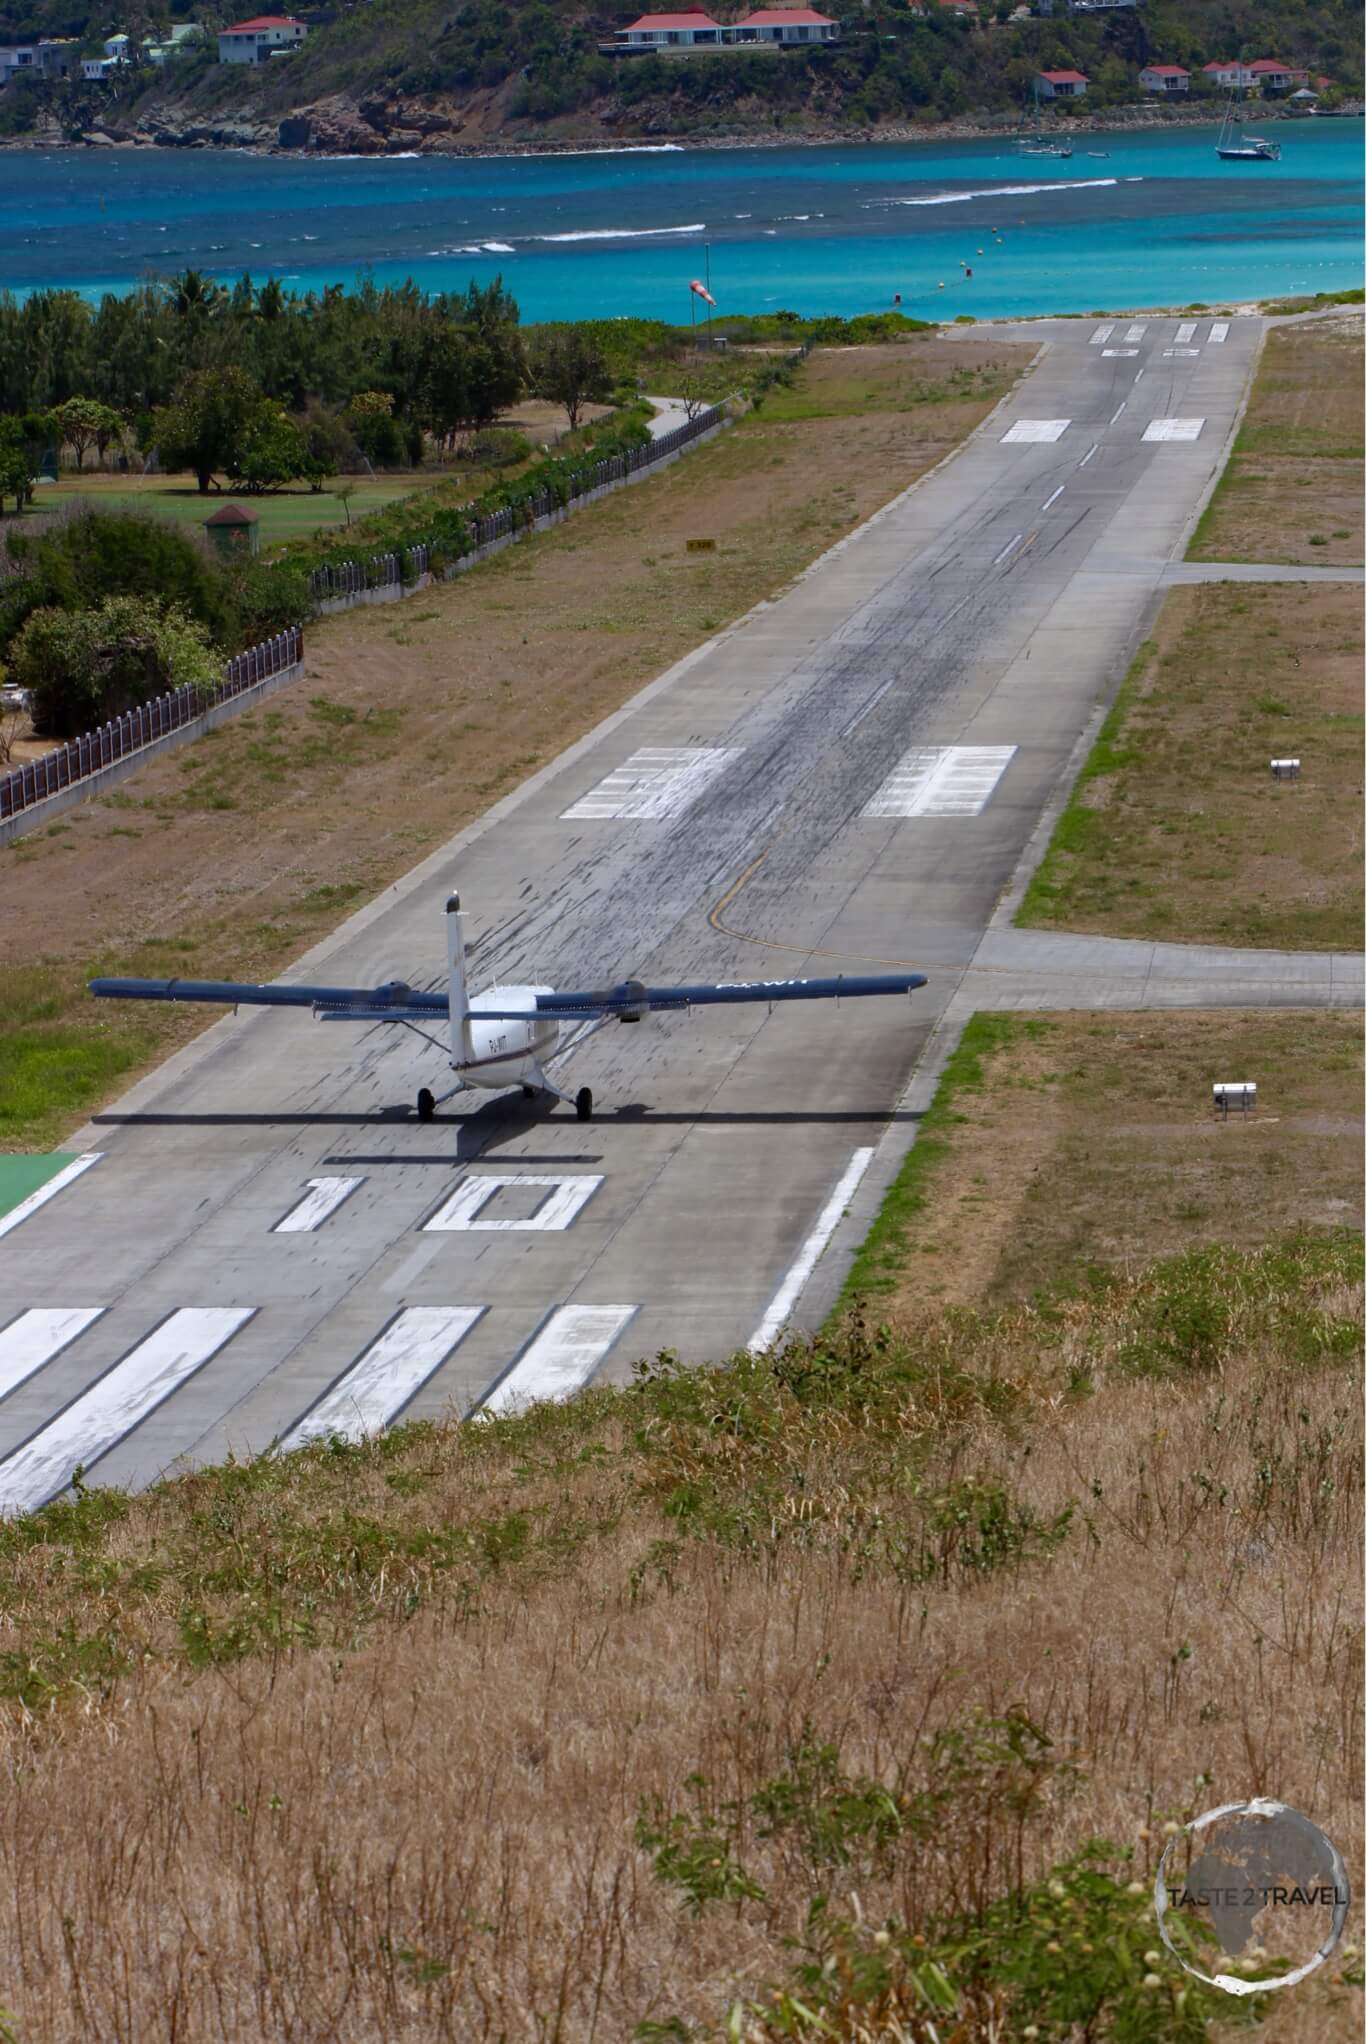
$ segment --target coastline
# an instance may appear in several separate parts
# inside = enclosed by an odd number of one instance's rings
[[[246,153],[287,158],[429,156],[464,159],[844,147],[934,145],[958,141],[1009,140],[1019,132],[1024,117],[1015,111],[959,117],[945,122],[902,121],[875,124],[679,135],[646,131],[627,137],[596,132],[539,139],[526,135],[487,135],[461,142],[446,125],[423,132],[404,123],[437,118],[423,110],[394,106],[392,126],[355,133],[349,122],[362,119],[357,111],[339,106],[310,108],[268,123],[243,113],[198,120],[188,112],[178,126],[159,115],[147,126],[95,122],[77,135],[55,134],[49,129],[0,139],[0,151],[189,149]],[[1181,106],[1143,104],[1048,116],[1048,134],[1060,140],[1216,125],[1219,115],[1217,101]],[[1356,102],[1330,113],[1304,113],[1270,101],[1255,110],[1258,125],[1362,118],[1366,109]],[[347,125],[334,144],[319,139],[310,126],[317,116],[326,128]],[[283,129],[309,124],[308,139],[281,140]]]

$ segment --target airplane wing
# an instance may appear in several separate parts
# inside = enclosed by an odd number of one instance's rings
[[[347,988],[301,985],[268,985],[212,981],[97,978],[89,982],[89,991],[97,997],[209,1003],[229,1006],[250,1005],[309,1008],[321,1019],[361,1022],[427,1022],[448,1015],[447,994],[416,990],[398,981],[376,988]]]
[[[586,1019],[594,1018],[636,1020],[645,1012],[686,1010],[697,1006],[854,998],[907,994],[927,983],[925,974],[895,974],[723,983],[701,983],[651,988],[630,980],[610,989],[581,992],[556,992],[536,995],[534,1007],[503,1010],[479,1009],[479,1020]]]

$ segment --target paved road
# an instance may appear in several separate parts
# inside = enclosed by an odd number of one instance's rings
[[[664,1347],[705,1360],[778,1325],[875,1152],[885,1175],[913,1123],[902,1094],[931,1031],[961,987],[997,1005],[1074,995],[1148,1003],[1167,978],[1183,1000],[1276,998],[1289,973],[1317,999],[1356,998],[1345,966],[1223,964],[1182,947],[1110,947],[1100,969],[1093,940],[1019,938],[991,921],[1077,747],[1151,617],[1164,571],[1218,468],[1255,352],[1259,322],[1155,319],[1022,328],[1046,344],[1032,374],[964,451],[827,556],[787,593],[690,657],[299,964],[299,980],[438,982],[445,894],[458,885],[476,931],[472,979],[747,978],[905,962],[931,976],[915,1000],[816,1012],[729,1010],[605,1031],[560,1069],[561,1084],[593,1086],[602,1112],[590,1126],[507,1097],[465,1096],[427,1127],[405,1115],[419,1085],[440,1082],[433,1057],[405,1031],[355,1033],[261,1010],[226,1019],[82,1134],[92,1163],[0,1240],[0,1504],[15,1510],[53,1494],[80,1460],[98,1481],[141,1484],[168,1466],[328,1430],[560,1391]]]

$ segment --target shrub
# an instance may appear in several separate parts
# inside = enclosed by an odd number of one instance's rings
[[[202,627],[180,607],[134,596],[109,596],[90,609],[66,610],[48,606],[32,612],[13,647],[12,671],[17,685],[30,691],[33,727],[44,735],[72,737],[157,695],[186,684],[209,688],[221,677],[221,665]]]

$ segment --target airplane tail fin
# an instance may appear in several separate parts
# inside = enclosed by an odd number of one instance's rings
[[[452,1063],[460,1063],[465,1057],[465,1029],[468,1012],[465,959],[464,919],[458,894],[452,894],[446,905],[446,918],[450,1044]]]

